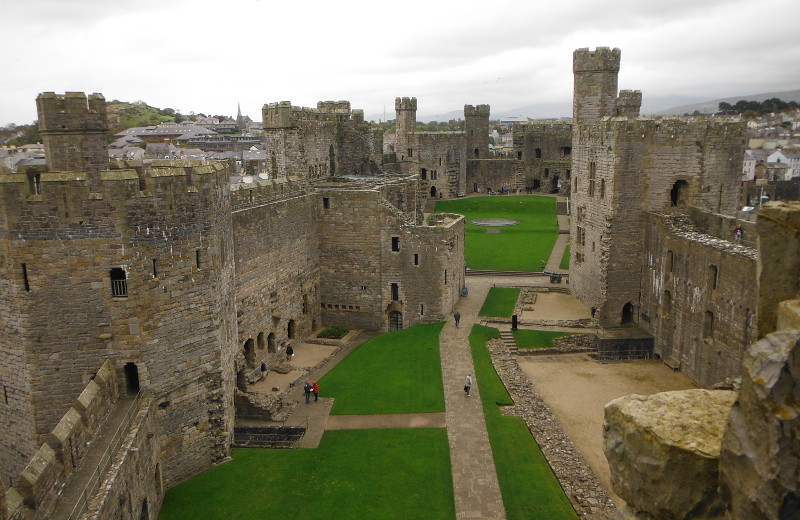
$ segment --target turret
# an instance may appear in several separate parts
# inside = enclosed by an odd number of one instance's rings
[[[403,157],[410,157],[414,155],[411,149],[410,136],[415,133],[416,125],[416,118],[417,102],[416,98],[399,97],[395,99],[396,119],[396,147],[397,153]]]
[[[489,127],[490,105],[485,104],[476,106],[468,105],[464,105],[465,126],[468,157],[479,159],[489,157]]]
[[[634,118],[639,117],[642,98],[642,94],[641,91],[623,90],[619,92],[619,96],[617,100],[617,115],[623,117]]]
[[[37,106],[40,131],[43,137],[48,169],[52,171],[88,172],[91,186],[99,186],[99,172],[108,168],[106,104],[103,95],[96,93],[87,97],[83,92],[68,92],[63,95],[57,95],[51,91],[38,95]]]
[[[618,75],[620,68],[620,52],[619,48],[597,47],[595,51],[591,51],[587,48],[576,49],[573,55],[574,89],[573,114],[573,121],[576,131],[582,125],[594,123],[606,116],[617,116],[616,104],[617,98]]]

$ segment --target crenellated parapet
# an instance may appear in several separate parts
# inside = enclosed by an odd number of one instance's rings
[[[490,113],[490,105],[486,104],[482,104],[477,106],[469,105],[464,105],[464,112],[465,118],[474,117],[480,117],[489,119]]]
[[[395,102],[395,111],[417,111],[417,101],[416,97],[396,97]]]
[[[597,47],[593,52],[587,48],[580,48],[574,51],[573,56],[573,73],[588,72],[618,72],[620,69],[620,64],[621,52],[619,48]]]

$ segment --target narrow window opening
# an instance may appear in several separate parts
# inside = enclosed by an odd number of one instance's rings
[[[708,277],[707,284],[710,290],[717,290],[718,272],[718,267],[712,264],[708,268]]]
[[[414,254],[414,265],[417,266],[419,265],[419,254]]]
[[[26,263],[21,263],[23,278],[24,283],[24,287],[27,292],[30,292],[30,288],[27,270]]]
[[[198,248],[195,252],[196,267],[199,269],[200,267],[201,269],[201,258],[200,251]]]
[[[665,316],[665,317],[669,318],[671,314],[671,308],[672,302],[671,295],[670,291],[664,291],[664,294],[662,308],[662,312]]]
[[[473,185],[473,192],[478,192],[478,185],[479,184],[475,183]]]
[[[391,239],[392,244],[390,249],[394,252],[396,252],[400,251],[400,241],[399,243],[400,238],[398,237],[393,237]]]
[[[522,160],[523,153],[521,152],[523,151],[518,151],[517,154],[517,158],[518,160]]]
[[[413,156],[413,150],[412,148],[408,148],[408,150],[407,150],[409,158],[412,158]]]
[[[420,315],[423,316],[424,314],[424,304],[420,304]]]
[[[674,255],[673,251],[669,250],[666,253],[666,264],[665,268],[667,273],[672,273],[674,269]]]
[[[600,195],[599,193],[600,198],[604,198],[605,194],[605,179],[601,179],[600,184]]]
[[[4,384],[3,390],[4,394],[4,398],[5,404],[9,404],[8,393],[8,387],[5,385]]]
[[[545,168],[544,171],[544,176],[545,178],[549,177],[549,168]]]
[[[157,260],[158,259],[152,259],[153,277],[156,278],[158,277]]]
[[[309,307],[308,302],[308,298],[307,294],[303,294],[302,313],[307,315]]]
[[[710,311],[706,311],[705,314],[704,324],[703,331],[703,338],[709,339],[713,337],[714,329],[714,314]]]
[[[427,170],[426,168],[422,168],[421,171],[421,179],[423,180],[427,180]]]
[[[535,157],[538,158],[542,158],[542,152],[541,148],[536,148],[535,151]]]
[[[475,148],[474,151],[475,158],[480,158],[480,150],[479,148]]]
[[[447,271],[445,268],[444,273],[444,284],[446,285],[448,283],[447,280]]]
[[[29,186],[31,194],[36,195],[41,195],[41,175],[37,173],[32,174],[28,174]]]
[[[139,183],[139,190],[142,191],[146,191],[147,188],[146,183],[146,179],[140,177],[138,181]]]
[[[112,297],[127,297],[127,280],[125,271],[121,268],[112,268],[110,271],[110,275],[112,290]]]
[[[323,197],[323,208],[326,209],[330,209],[330,199],[327,197]]]
[[[439,166],[443,165],[442,164],[442,159],[440,156],[439,161]]]
[[[565,156],[570,155],[571,155],[571,147],[568,146],[563,148],[563,153]]]
[[[399,284],[395,283],[391,283],[391,299],[394,301],[399,301]]]

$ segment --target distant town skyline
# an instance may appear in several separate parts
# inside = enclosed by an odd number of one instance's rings
[[[501,1],[491,3],[468,0],[459,3],[411,0],[398,4],[377,4],[360,0],[277,3],[260,0],[241,0],[224,5],[203,0],[141,0],[135,4],[85,0],[6,0],[3,10],[6,49],[0,103],[0,124],[28,124],[36,118],[35,97],[42,91],[102,92],[108,100],[143,101],[156,107],[235,116],[238,103],[244,114],[259,120],[262,104],[279,101],[314,107],[319,100],[348,100],[370,118],[394,117],[394,97],[418,97],[420,115],[444,114],[470,104],[490,104],[494,113],[528,105],[572,103],[572,51],[582,47],[613,46],[623,50],[619,88],[642,90],[645,99],[673,97],[688,102],[800,88],[800,43],[791,29],[761,20],[794,19],[800,14],[800,4],[790,0],[767,0],[757,5],[736,0],[676,1],[658,4],[619,0],[603,3],[575,0],[553,3]]]

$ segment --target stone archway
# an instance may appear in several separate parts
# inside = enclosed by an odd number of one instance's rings
[[[633,324],[634,320],[634,306],[632,302],[628,302],[622,307],[621,321],[621,325]]]

